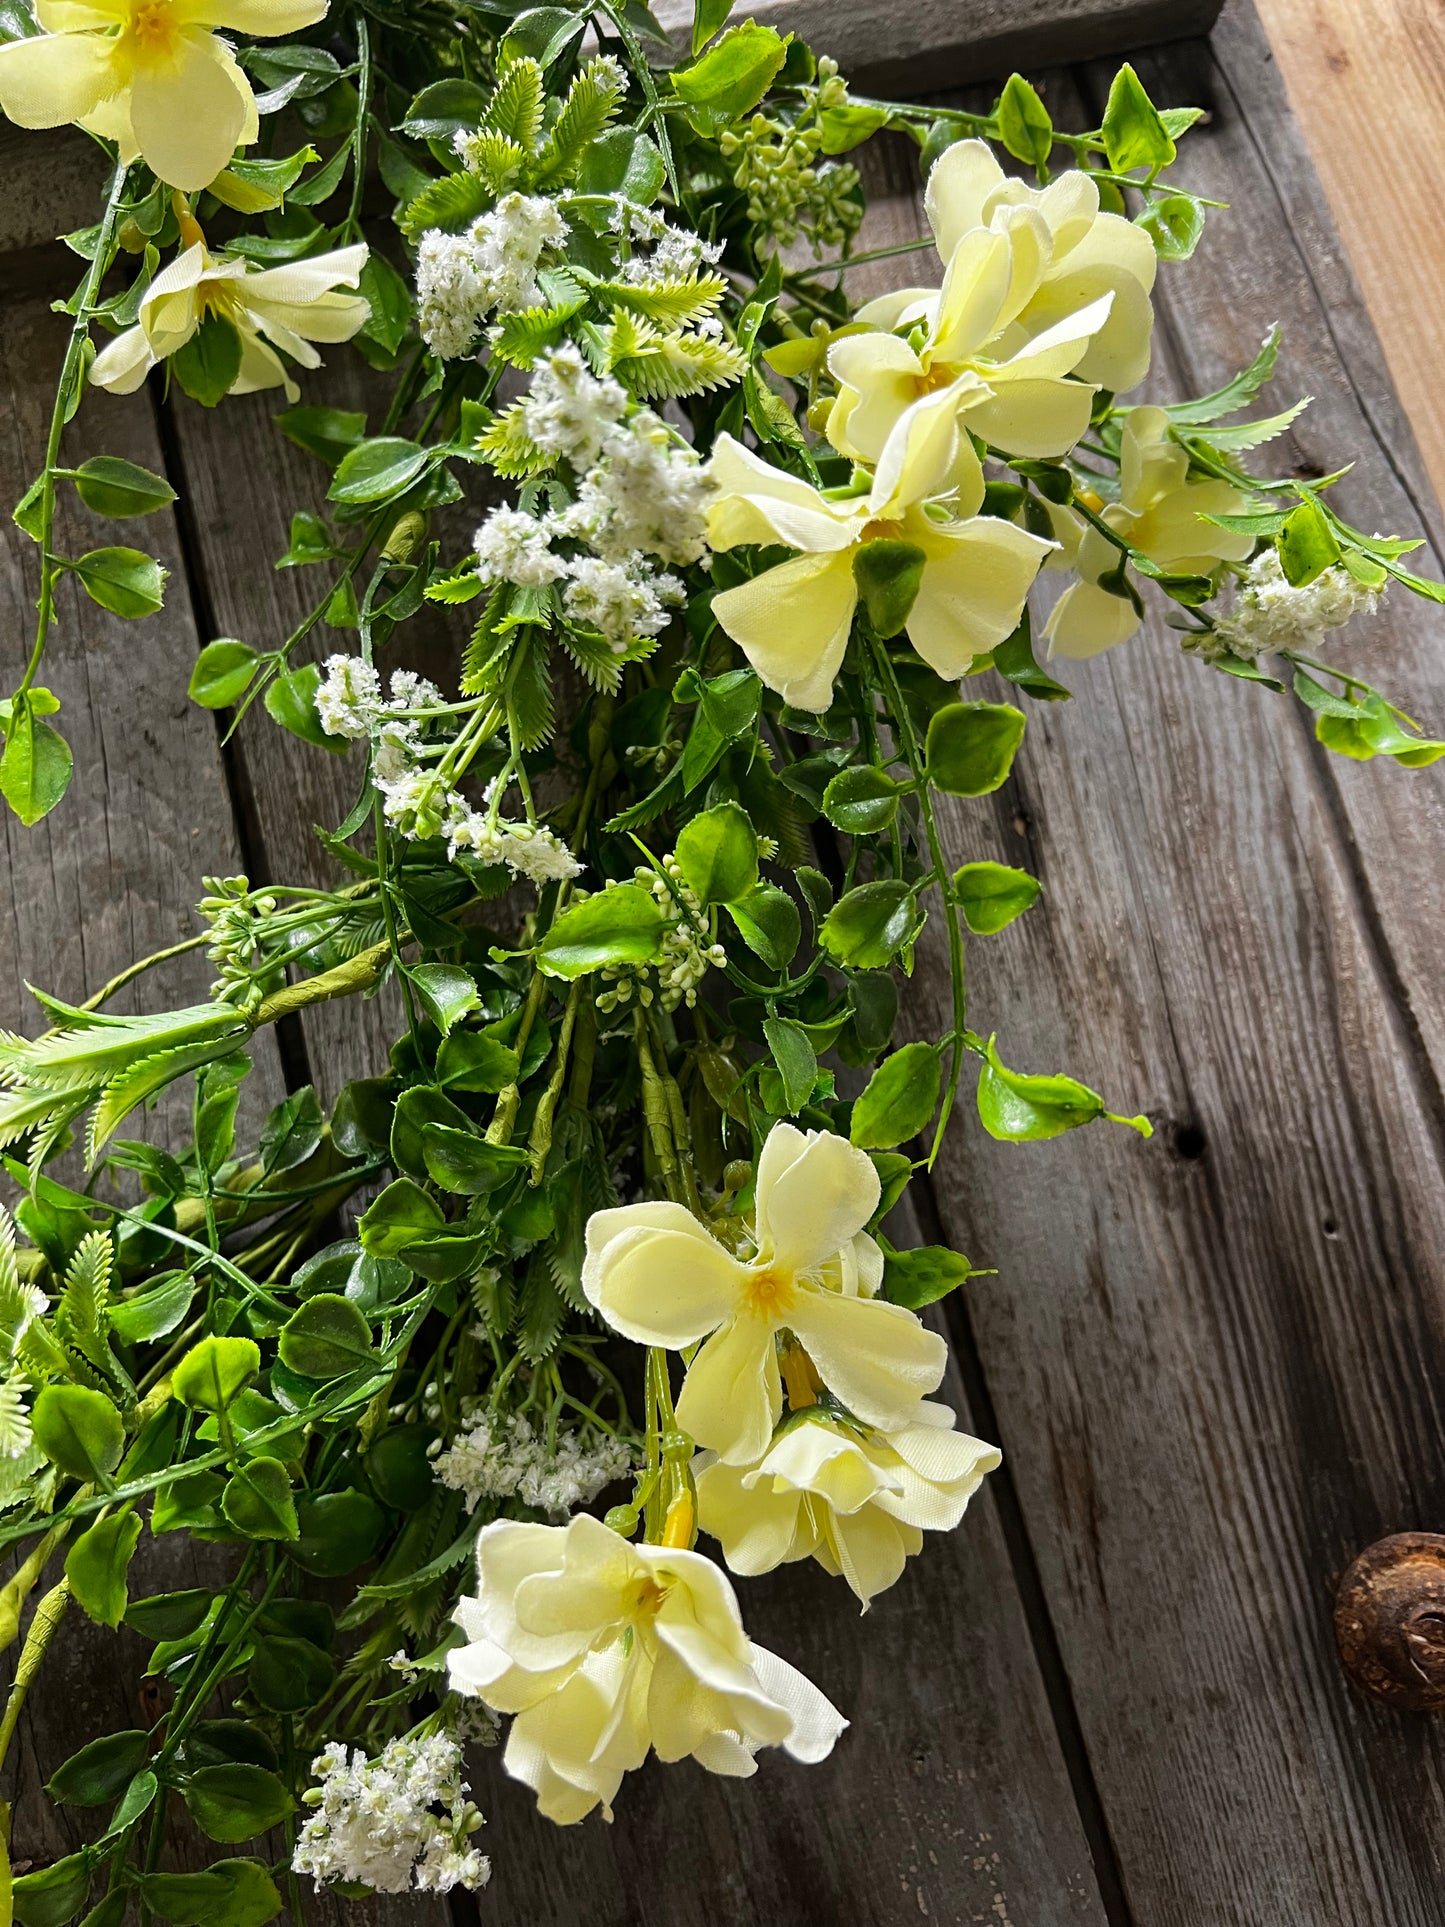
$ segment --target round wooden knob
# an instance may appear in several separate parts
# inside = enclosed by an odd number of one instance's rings
[[[1334,1622],[1341,1662],[1352,1680],[1365,1691],[1399,1709],[1420,1712],[1445,1711],[1445,1536],[1409,1531],[1383,1538],[1363,1551],[1343,1575],[1337,1594]]]

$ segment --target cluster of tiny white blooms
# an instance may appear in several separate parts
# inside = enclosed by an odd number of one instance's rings
[[[630,1475],[634,1463],[631,1448],[620,1438],[591,1429],[559,1431],[552,1446],[523,1414],[488,1414],[436,1456],[434,1470],[442,1484],[463,1494],[469,1514],[480,1501],[515,1499],[559,1522],[591,1502],[609,1485]]]
[[[492,816],[489,809],[472,810],[459,798],[453,798],[443,826],[452,858],[465,848],[489,865],[501,864],[539,886],[552,881],[568,881],[581,873],[582,866],[564,842],[549,827]]]
[[[516,509],[504,506],[492,509],[476,533],[474,545],[478,561],[478,573],[484,583],[505,581],[521,587],[542,587],[566,574],[566,562],[551,551],[549,524]]]
[[[644,557],[636,555],[623,562],[608,562],[595,557],[579,557],[569,565],[570,580],[563,599],[567,616],[579,626],[599,632],[617,653],[622,653],[636,638],[657,636],[668,624],[670,610],[685,603],[686,589],[678,577],[654,570]]]
[[[1374,614],[1381,594],[1359,582],[1342,567],[1333,565],[1308,585],[1296,586],[1287,582],[1277,550],[1269,548],[1248,566],[1233,613],[1216,621],[1212,636],[1237,655],[1253,661],[1260,655],[1287,649],[1311,648],[1325,632],[1341,628],[1359,614]]]
[[[326,733],[351,739],[363,739],[368,736],[383,706],[380,678],[375,668],[360,658],[337,654],[328,658],[324,666],[324,675],[316,690],[315,703],[318,716]]]
[[[565,513],[565,527],[606,560],[616,561],[640,551],[677,566],[695,563],[706,554],[705,513],[711,487],[704,468],[690,448],[676,440],[655,414],[643,409],[603,438],[600,461],[585,474],[575,501]]]
[[[653,232],[642,237],[655,243],[649,253],[632,255],[621,267],[619,279],[634,285],[670,285],[691,280],[705,269],[711,268],[722,258],[723,244],[706,242],[691,230],[672,228],[662,221]]]
[[[482,321],[490,312],[514,313],[536,305],[541,297],[535,273],[544,251],[562,246],[570,230],[553,199],[514,193],[503,196],[489,213],[480,216],[460,237],[434,229],[421,236],[416,275],[419,327],[428,347],[443,360],[461,357],[473,348]]]
[[[261,1000],[263,992],[255,978],[254,966],[262,935],[261,925],[277,908],[276,898],[267,893],[253,896],[247,876],[227,878],[207,877],[202,880],[207,893],[198,903],[197,912],[211,927],[206,957],[218,967],[219,976],[211,987],[211,996],[237,1004],[242,1010],[252,1010]]]
[[[585,470],[597,460],[607,433],[621,421],[628,403],[624,389],[611,378],[599,379],[590,372],[577,348],[567,343],[538,360],[527,395],[523,398],[521,420],[525,433],[540,450],[570,462],[579,470]]]
[[[646,866],[636,868],[635,880],[649,888],[670,921],[661,942],[661,961],[644,969],[608,968],[599,973],[610,987],[597,995],[597,1009],[604,1014],[629,1003],[634,995],[643,1006],[650,1006],[655,998],[665,1012],[674,1012],[682,1003],[695,1008],[698,990],[709,969],[726,965],[726,952],[721,944],[708,942],[706,919],[700,901],[684,879],[674,856],[670,854],[661,859],[665,876]],[[654,991],[652,979],[655,974],[658,989]]]
[[[358,1749],[349,1754],[341,1742],[330,1742],[311,1764],[319,1784],[303,1796],[313,1811],[300,1830],[291,1865],[296,1873],[312,1875],[318,1890],[331,1881],[358,1882],[385,1894],[412,1890],[446,1892],[459,1885],[475,1890],[487,1882],[490,1862],[466,1841],[482,1823],[481,1813],[464,1798],[469,1788],[461,1776],[461,1750],[454,1739],[441,1733],[424,1738],[393,1739],[374,1760]]]
[[[443,700],[440,689],[429,679],[409,670],[398,670],[391,675],[389,708],[393,711],[407,711],[428,710],[441,706]]]

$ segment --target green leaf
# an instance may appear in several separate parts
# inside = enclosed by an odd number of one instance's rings
[[[1051,118],[1039,95],[1022,75],[1013,73],[1003,88],[998,107],[999,137],[1007,151],[1018,160],[1040,167],[1048,162],[1053,147],[1053,126]]]
[[[517,1052],[484,1031],[453,1030],[442,1043],[436,1062],[436,1079],[443,1087],[471,1092],[498,1093],[517,1080],[520,1064]]]
[[[1140,167],[1152,170],[1170,165],[1176,156],[1176,145],[1132,66],[1126,63],[1118,72],[1111,87],[1101,129],[1111,171],[1123,174]]]
[[[460,1019],[479,1007],[480,1000],[475,981],[467,971],[457,966],[432,963],[413,966],[407,974],[429,1016],[445,1036]]]
[[[333,1293],[319,1293],[305,1300],[282,1330],[278,1343],[279,1356],[288,1367],[304,1376],[319,1380],[335,1379],[374,1362],[376,1356],[366,1320],[351,1300]]]
[[[249,1839],[282,1822],[294,1809],[294,1802],[279,1776],[253,1764],[239,1762],[202,1768],[192,1774],[182,1788],[186,1804],[197,1825],[211,1838],[227,1844]]]
[[[1205,424],[1247,406],[1271,379],[1276,367],[1281,337],[1280,327],[1276,323],[1266,334],[1259,350],[1249,365],[1219,389],[1197,399],[1171,405],[1166,410],[1172,421],[1185,425]]]
[[[695,0],[691,42],[691,51],[694,56],[698,55],[710,40],[721,31],[732,11],[735,0]]]
[[[918,1135],[927,1128],[937,1107],[943,1066],[936,1047],[917,1041],[903,1046],[880,1065],[852,1110],[849,1140],[860,1149],[890,1149]]]
[[[1037,700],[1053,701],[1070,700],[1071,692],[1041,668],[1034,655],[1029,614],[1026,608],[1018,628],[991,652],[994,666],[1000,674]]]
[[[252,682],[262,659],[257,652],[244,643],[230,639],[220,639],[207,644],[196,660],[189,680],[188,693],[193,701],[209,709],[224,709],[238,702]]]
[[[412,315],[411,291],[390,261],[373,249],[369,254],[360,274],[357,292],[370,303],[370,315],[357,337],[375,343],[387,356],[394,356],[408,332]]]
[[[1322,509],[1314,500],[1305,500],[1287,517],[1278,538],[1280,561],[1286,579],[1295,588],[1310,584],[1341,559],[1339,544]]]
[[[589,146],[582,159],[577,183],[579,194],[602,196],[619,195],[635,205],[648,206],[656,199],[667,179],[662,156],[652,138],[632,127],[619,127],[609,130]]]
[[[771,28],[750,21],[728,32],[688,67],[671,75],[675,94],[689,105],[689,119],[700,134],[709,137],[753,110],[766,93],[786,60],[791,34],[784,38]]]
[[[304,1496],[297,1505],[301,1538],[286,1548],[291,1559],[315,1577],[339,1577],[351,1572],[372,1556],[386,1529],[386,1516],[373,1499],[352,1487],[336,1492]]]
[[[151,1280],[143,1291],[131,1297],[113,1300],[109,1308],[109,1324],[116,1336],[128,1343],[145,1343],[168,1334],[183,1322],[199,1288],[197,1279],[185,1272],[175,1271]]]
[[[254,1341],[243,1337],[209,1336],[202,1339],[186,1353],[174,1370],[171,1382],[173,1396],[187,1406],[214,1414],[228,1406],[259,1374],[261,1361],[259,1348]]]
[[[125,1623],[146,1638],[155,1641],[183,1640],[197,1630],[205,1620],[215,1601],[215,1595],[210,1588],[195,1588],[130,1602],[124,1615]]]
[[[263,1456],[246,1461],[229,1479],[221,1498],[222,1511],[235,1530],[252,1540],[290,1540],[298,1536],[297,1519],[290,1481],[284,1466],[275,1458]]]
[[[399,1257],[406,1249],[445,1230],[446,1220],[440,1207],[432,1197],[410,1178],[401,1177],[386,1187],[365,1211],[358,1224],[358,1235],[365,1249],[377,1258]]]
[[[24,826],[30,827],[60,803],[68,788],[74,763],[69,745],[57,731],[37,718],[39,690],[14,699],[5,728],[5,747],[0,759],[0,794]]]
[[[57,1803],[83,1806],[98,1806],[115,1799],[132,1778],[145,1764],[150,1754],[150,1737],[145,1731],[133,1729],[111,1734],[87,1744],[69,1758],[56,1772],[47,1784],[46,1791]]]
[[[977,1092],[977,1108],[985,1129],[996,1139],[1010,1143],[1050,1139],[1101,1117],[1130,1126],[1146,1138],[1152,1136],[1152,1127],[1143,1115],[1128,1119],[1108,1112],[1100,1095],[1066,1075],[1032,1076],[1009,1071],[998,1057],[994,1039],[990,1038]]]
[[[287,438],[334,469],[365,438],[367,418],[364,413],[316,406],[294,406],[275,416],[276,424]]]
[[[415,96],[397,130],[411,138],[449,142],[458,131],[474,131],[485,119],[489,96],[478,83],[457,76],[432,83]]]
[[[226,206],[244,214],[252,214],[279,208],[307,165],[319,158],[316,148],[307,146],[284,158],[233,160],[209,185],[208,191]]]
[[[788,1115],[796,1115],[811,1098],[817,1075],[817,1059],[812,1043],[803,1027],[790,1020],[770,1017],[764,1020],[763,1030],[780,1078]]]
[[[323,728],[316,707],[316,694],[321,678],[319,665],[308,662],[297,669],[281,672],[268,686],[263,700],[266,710],[273,720],[302,740],[336,754],[344,754],[349,746],[347,738],[331,736]]]
[[[962,909],[969,929],[977,935],[992,934],[1006,927],[1031,906],[1041,892],[1038,880],[1019,869],[989,861],[979,861],[962,866],[955,874],[953,880],[956,900]]]
[[[175,490],[161,477],[127,460],[111,456],[96,456],[84,461],[71,477],[83,503],[94,512],[116,519],[125,519],[150,514],[166,507],[177,499]]]
[[[838,962],[863,971],[882,969],[910,939],[917,914],[912,889],[900,880],[883,880],[858,886],[845,894],[824,919],[819,935],[822,947]]]
[[[748,814],[736,802],[726,802],[693,818],[677,836],[675,855],[684,878],[705,909],[717,903],[733,903],[746,896],[758,882],[758,839]]]
[[[106,1517],[89,1528],[70,1548],[64,1569],[73,1596],[92,1620],[113,1629],[119,1626],[128,1604],[126,1573],[141,1533],[141,1519],[132,1510]]]
[[[16,1877],[13,1882],[11,1897],[15,1919],[24,1927],[64,1927],[85,1901],[91,1882],[91,1857],[88,1851],[64,1857],[41,1870]]]
[[[328,493],[330,499],[345,504],[366,504],[388,500],[404,492],[421,474],[430,459],[426,449],[402,437],[384,436],[359,443],[343,455]]]
[[[834,156],[847,152],[869,139],[887,124],[889,116],[885,108],[849,101],[840,106],[824,108],[818,117],[822,137],[822,151],[825,155]]]
[[[433,1427],[420,1423],[392,1425],[369,1447],[364,1460],[369,1482],[383,1502],[395,1510],[406,1513],[416,1512],[429,1500],[437,1486],[429,1450],[436,1437]]]
[[[520,1147],[493,1144],[473,1132],[459,1130],[442,1124],[428,1123],[421,1132],[426,1172],[439,1187],[455,1195],[476,1196],[490,1193],[512,1177],[527,1161],[526,1151]]]
[[[1187,260],[1193,256],[1205,227],[1205,210],[1201,202],[1192,195],[1179,194],[1164,197],[1152,203],[1137,219],[1136,224],[1149,234],[1161,259],[1172,261]]]
[[[178,1927],[265,1927],[282,1909],[282,1899],[266,1867],[249,1858],[218,1861],[203,1873],[145,1874],[135,1876],[135,1889],[154,1913]]]
[[[124,1429],[119,1412],[104,1394],[77,1385],[48,1385],[38,1393],[31,1416],[35,1441],[49,1460],[66,1475],[88,1482],[106,1484],[119,1462],[124,1448]]]
[[[741,898],[726,905],[727,912],[747,946],[773,970],[779,972],[785,970],[798,948],[801,938],[801,920],[797,906],[787,893],[771,883],[760,881]]]
[[[1384,753],[1405,767],[1429,766],[1445,754],[1445,744],[1408,731],[1381,698],[1373,694],[1362,703],[1352,706],[1353,714],[1344,716],[1331,712],[1317,715],[1315,736],[1326,748],[1357,760],[1367,760]]]
[[[243,357],[243,347],[240,334],[230,320],[213,312],[204,316],[195,333],[166,363],[185,392],[203,406],[214,407],[227,395],[240,374]]]
[[[822,800],[823,813],[834,826],[850,835],[870,835],[888,829],[897,813],[901,788],[884,771],[870,764],[843,769],[827,783]]]
[[[257,1640],[247,1676],[247,1687],[252,1697],[269,1711],[285,1715],[301,1713],[320,1703],[332,1688],[337,1668],[330,1656],[307,1639],[268,1634]]]
[[[502,40],[499,55],[503,74],[507,65],[521,59],[533,59],[544,69],[553,64],[582,33],[585,25],[585,15],[559,6],[541,6],[520,12]]]
[[[928,557],[917,545],[897,539],[879,539],[862,543],[854,549],[852,568],[858,591],[879,636],[885,639],[898,635],[905,627],[920,588]]]
[[[883,1296],[890,1302],[918,1312],[937,1302],[976,1273],[966,1258],[944,1247],[924,1247],[916,1249],[889,1253],[885,1256]]]
[[[158,612],[163,605],[167,571],[152,557],[132,548],[110,547],[91,551],[69,566],[93,601],[109,611],[127,619],[140,619]]]
[[[650,889],[633,882],[611,886],[564,911],[542,938],[535,952],[539,969],[546,975],[571,981],[609,966],[643,966],[657,960],[664,923],[663,913]]]
[[[1011,705],[973,702],[950,704],[936,713],[929,724],[926,747],[927,779],[933,787],[952,795],[977,796],[997,790],[1007,778],[1027,722],[1022,712]]]
[[[262,1165],[268,1174],[294,1169],[310,1158],[321,1143],[324,1125],[320,1104],[313,1087],[307,1085],[293,1093],[272,1110],[262,1130],[259,1145]]]

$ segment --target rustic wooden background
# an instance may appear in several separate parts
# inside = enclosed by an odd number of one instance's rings
[[[557,1834],[485,1754],[473,1763],[495,1869],[491,1889],[451,1915],[604,1927],[936,1922],[1043,1927],[1439,1927],[1445,1922],[1445,1750],[1439,1725],[1362,1704],[1339,1675],[1329,1631],[1333,1583],[1354,1552],[1385,1531],[1439,1525],[1444,1508],[1445,980],[1440,958],[1445,775],[1326,759],[1295,708],[1186,660],[1162,627],[1071,675],[1076,701],[1032,710],[1015,780],[997,798],[950,807],[953,858],[999,857],[1036,871],[1045,897],[1018,927],[970,948],[973,1009],[1027,1069],[1066,1068],[1156,1121],[1152,1143],[1098,1127],[1038,1148],[997,1146],[962,1123],[921,1215],[997,1272],[950,1306],[958,1402],[1007,1457],[958,1533],[935,1543],[861,1623],[837,1586],[799,1568],[745,1589],[749,1628],[815,1677],[855,1721],[830,1762],[809,1771],[772,1758],[742,1787],[686,1767],[646,1772],[627,1788],[616,1822]],[[147,393],[84,408],[69,453],[120,452],[172,475],[183,507],[147,529],[174,573],[166,613],[138,627],[69,601],[47,675],[64,699],[79,766],[73,799],[36,831],[3,826],[14,910],[0,970],[0,1024],[32,1024],[23,979],[82,996],[135,955],[188,934],[201,868],[289,878],[323,873],[307,826],[336,820],[350,802],[351,769],[258,724],[227,749],[183,691],[196,648],[215,634],[270,641],[291,626],[304,585],[270,570],[290,509],[319,499],[323,474],[273,434],[264,399],[206,412]],[[1340,500],[1361,527],[1428,532],[1438,567],[1440,515],[1257,18],[1232,0],[1212,36],[1139,56],[1155,98],[1212,110],[1184,151],[1190,183],[1232,206],[1214,220],[1196,266],[1161,276],[1157,392],[1198,392],[1246,362],[1271,321],[1286,326],[1278,392],[1316,401],[1279,456],[1308,474],[1357,458]],[[132,1725],[143,1648],[72,1630],[35,1695],[15,1761],[16,1853],[42,1860],[72,1845],[69,1819],[37,1799],[39,1783],[97,1724]],[[46,305],[74,264],[37,249],[0,271],[0,484],[17,497],[34,466],[61,330]],[[1442,613],[1400,598],[1344,648],[1436,730],[1445,727]],[[369,1010],[321,1009],[264,1055],[249,1092],[255,1108],[312,1077],[325,1091],[376,1063],[380,1034]],[[875,157],[873,245],[920,231],[914,181],[891,149]],[[32,588],[26,547],[6,524],[0,603],[17,660]],[[1110,63],[1047,75],[1055,114],[1097,122]],[[191,957],[146,982],[148,1003],[204,996],[207,966]],[[366,401],[352,363],[339,350],[307,399]],[[368,1907],[384,1927],[445,1927],[443,1902]],[[944,977],[929,966],[913,982],[919,1026],[933,1022]],[[182,1583],[174,1541],[147,1552],[155,1586]]]

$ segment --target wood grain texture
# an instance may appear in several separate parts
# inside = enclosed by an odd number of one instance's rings
[[[1445,106],[1445,14],[1433,0],[1259,0],[1259,12],[1336,222],[1360,279],[1394,384],[1414,425],[1437,493],[1445,493],[1445,405],[1438,372],[1445,358],[1445,231],[1431,209],[1429,186],[1440,167]]]

